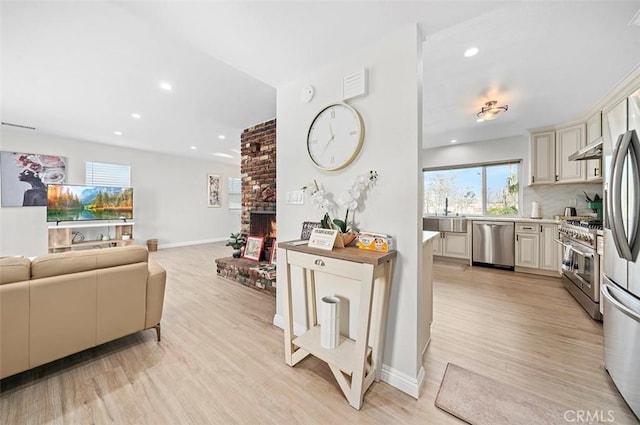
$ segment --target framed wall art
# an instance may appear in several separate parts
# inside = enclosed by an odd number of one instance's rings
[[[276,264],[277,262],[277,240],[275,239],[273,239],[272,243],[270,260],[270,264]]]
[[[252,260],[259,261],[262,253],[265,238],[260,236],[248,236],[247,239],[243,256],[243,258],[251,259]]]
[[[60,156],[10,152],[0,152],[1,207],[38,206],[47,206],[47,184],[66,183],[66,158]]]
[[[221,207],[220,175],[208,174],[207,179],[207,189],[208,207],[212,208]]]

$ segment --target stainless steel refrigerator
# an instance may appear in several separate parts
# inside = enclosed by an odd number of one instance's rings
[[[636,416],[640,417],[640,203],[640,142],[638,138],[640,131],[640,89],[628,98],[618,104],[604,114],[603,139],[604,192],[606,205],[604,221],[604,281],[601,288],[604,311],[604,325],[605,367],[619,391]]]

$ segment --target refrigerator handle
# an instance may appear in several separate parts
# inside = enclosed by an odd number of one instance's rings
[[[609,192],[609,201],[611,215],[610,220],[612,234],[616,249],[620,257],[628,261],[632,261],[632,253],[630,244],[625,231],[622,219],[622,182],[625,159],[630,152],[630,145],[632,132],[629,131],[618,137],[617,148],[612,160],[612,168],[611,189]]]
[[[631,137],[629,151],[629,155],[631,162],[631,170],[629,170],[629,174],[632,179],[631,188],[633,192],[633,205],[629,205],[629,215],[631,230],[630,238],[631,242],[631,261],[635,262],[638,257],[640,249],[640,241],[638,237],[640,230],[640,142],[636,130],[631,130]]]
[[[617,289],[606,283],[601,286],[601,292],[604,298],[612,304],[617,309],[636,321],[640,322],[640,313],[635,311],[630,307],[624,304],[619,294],[617,298],[616,295]]]

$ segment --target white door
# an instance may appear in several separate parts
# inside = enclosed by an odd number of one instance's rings
[[[559,239],[558,230],[558,226],[555,224],[542,224],[541,227],[540,252],[540,263],[539,265],[540,269],[551,270],[560,272],[560,268],[562,251],[559,244],[555,240]]]
[[[530,184],[551,184],[555,182],[555,132],[545,132],[531,135],[531,162],[530,171],[531,175]]]
[[[585,146],[585,124],[574,125],[557,131],[556,150],[556,181],[559,183],[568,183],[581,182],[586,180],[586,165],[584,161],[570,161],[568,156]]]
[[[443,242],[443,255],[447,257],[451,257],[469,259],[469,250],[468,237],[466,233],[453,233],[445,232]]]
[[[539,236],[536,234],[516,234],[515,255],[515,266],[520,267],[539,268]]]

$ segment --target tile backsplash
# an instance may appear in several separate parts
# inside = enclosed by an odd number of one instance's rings
[[[593,184],[567,184],[536,186],[527,186],[523,188],[523,201],[522,216],[529,217],[531,213],[531,204],[535,201],[539,202],[542,212],[543,218],[551,218],[555,215],[562,215],[565,207],[575,206],[577,215],[594,215],[593,211],[587,207],[585,196],[583,192],[586,192],[592,199],[597,192],[602,198],[602,183],[597,183]],[[575,200],[575,205],[571,204],[572,200]]]

